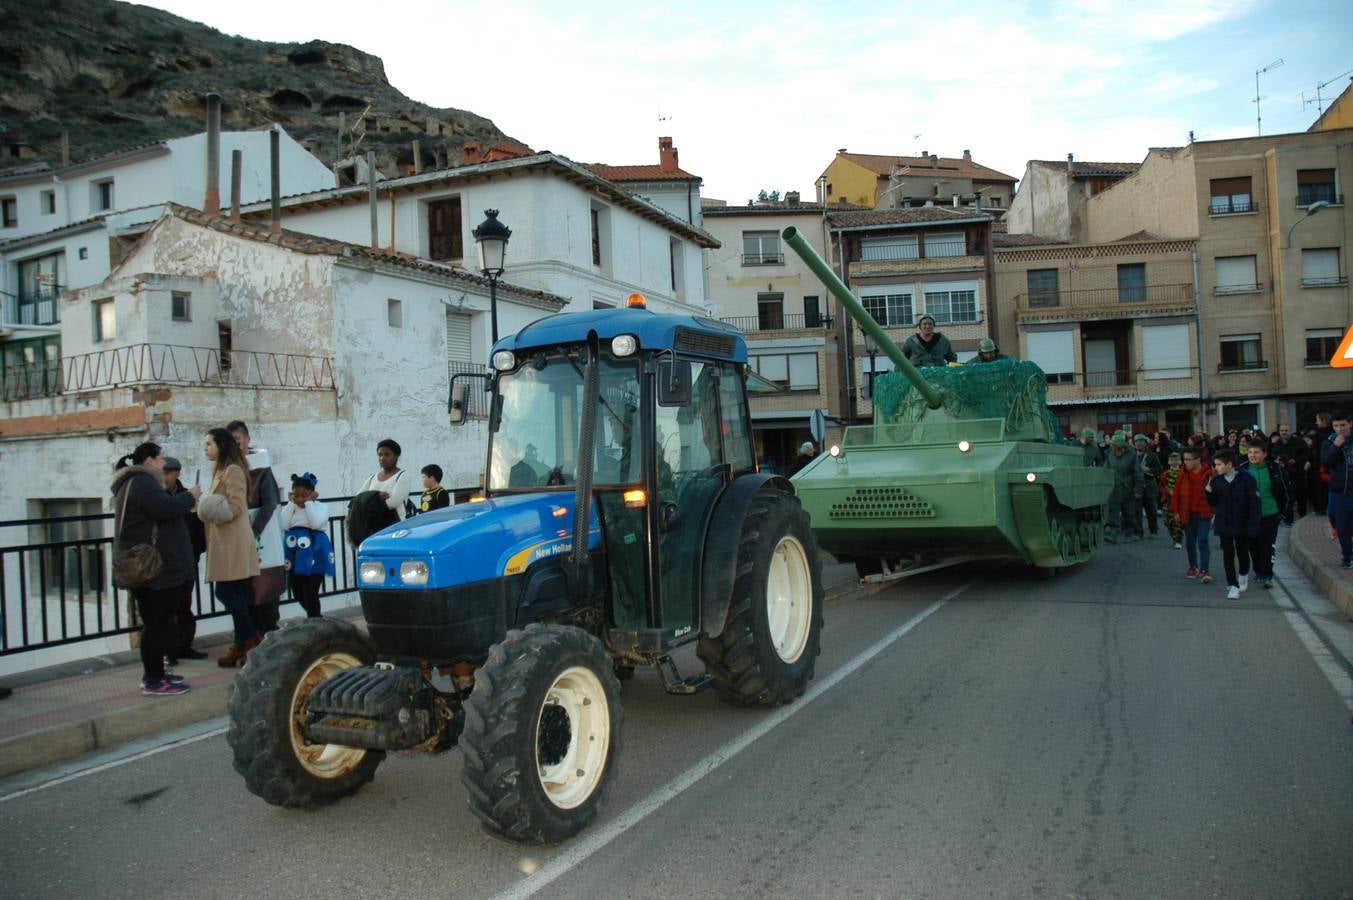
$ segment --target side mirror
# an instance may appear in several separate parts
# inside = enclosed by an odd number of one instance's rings
[[[466,419],[466,384],[453,379],[450,386],[450,395],[448,405],[448,413],[451,425],[462,425]]]
[[[690,405],[692,393],[692,367],[689,361],[660,360],[658,364],[658,404],[664,407]]]

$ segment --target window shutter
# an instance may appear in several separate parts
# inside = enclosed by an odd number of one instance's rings
[[[1248,176],[1240,178],[1214,179],[1210,182],[1212,196],[1225,196],[1239,194],[1250,194],[1251,180]]]
[[[1148,379],[1176,378],[1188,377],[1191,373],[1189,342],[1189,329],[1185,323],[1155,326],[1143,326],[1142,331],[1143,368]]]
[[[1220,257],[1216,259],[1216,287],[1219,292],[1252,290],[1257,284],[1255,257],[1251,256],[1241,257]]]
[[[1028,357],[1047,374],[1075,373],[1073,332],[1068,330],[1061,331],[1035,332],[1028,333]]]
[[[472,349],[470,316],[448,310],[446,314],[446,334],[447,356],[448,363],[467,363],[472,362]]]
[[[1317,281],[1327,283],[1337,283],[1339,275],[1338,249],[1307,249],[1302,251],[1302,281]]]
[[[816,354],[791,354],[789,358],[789,377],[791,389],[816,389],[818,385],[818,377],[817,358]]]

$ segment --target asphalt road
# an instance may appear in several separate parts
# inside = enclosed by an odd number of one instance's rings
[[[0,891],[7,897],[495,897],[1128,897],[1346,896],[1353,892],[1353,734],[1349,709],[1295,632],[1275,593],[1252,589],[1237,603],[1224,601],[1224,588],[1184,581],[1182,555],[1159,541],[1108,549],[1085,567],[1045,582],[1017,565],[971,565],[906,579],[883,592],[829,608],[817,681],[804,702],[777,711],[733,709],[711,694],[671,698],[648,671],[624,687],[625,745],[618,777],[602,814],[590,829],[562,847],[516,847],[484,836],[466,808],[458,755],[387,759],[372,786],[335,806],[312,814],[276,810],[244,791],[219,733],[16,796],[0,788]]]

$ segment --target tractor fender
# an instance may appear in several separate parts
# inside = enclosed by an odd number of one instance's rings
[[[739,477],[725,490],[712,511],[704,545],[701,585],[701,631],[709,638],[719,637],[725,626],[733,588],[737,575],[736,568],[742,527],[753,499],[761,490],[779,490],[793,495],[794,491],[789,481],[782,476],[759,472]]]

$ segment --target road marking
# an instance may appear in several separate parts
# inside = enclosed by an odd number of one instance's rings
[[[949,592],[808,690],[800,701],[769,714],[756,726],[728,742],[691,766],[677,777],[627,809],[614,819],[567,846],[562,853],[509,889],[497,895],[498,900],[523,900],[533,896],[688,789],[795,714],[805,709],[816,699],[850,676],[957,596],[989,576],[981,574]]]
[[[182,747],[226,733],[228,727],[222,726],[211,730],[150,748],[53,778],[36,785],[22,789],[0,797],[0,803],[19,798],[53,787],[131,763],[170,750]]]
[[[1344,666],[1336,658],[1308,621],[1305,613],[1295,601],[1285,585],[1277,581],[1275,591],[1277,603],[1298,638],[1349,710],[1353,714],[1353,679]]]

